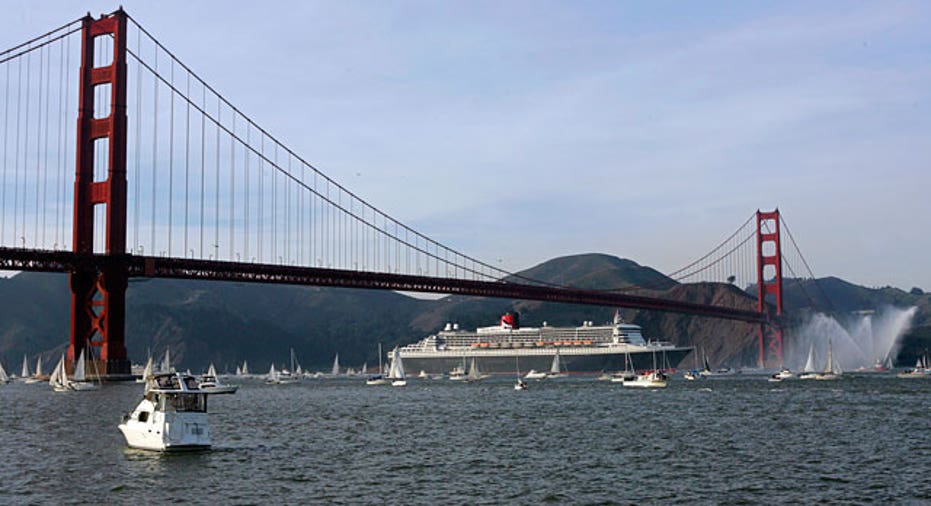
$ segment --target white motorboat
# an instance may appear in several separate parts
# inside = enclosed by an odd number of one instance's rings
[[[182,373],[157,373],[148,378],[142,400],[131,413],[125,414],[119,427],[130,447],[158,451],[175,451],[208,449],[211,445],[207,413],[207,393],[199,389],[196,378]]]
[[[230,385],[222,384],[217,374],[213,363],[210,363],[207,373],[200,378],[199,387],[204,392],[212,394],[234,394],[238,389],[238,385]]]
[[[554,355],[550,370],[545,376],[548,379],[564,378],[568,376],[561,364],[559,350],[557,349]]]
[[[531,369],[524,377],[526,379],[543,379],[547,377],[547,372],[539,372],[535,370]]]

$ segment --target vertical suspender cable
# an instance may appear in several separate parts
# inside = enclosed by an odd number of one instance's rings
[[[173,214],[173,169],[174,153],[173,149],[174,143],[174,102],[175,92],[169,88],[170,99],[169,132],[169,183],[168,194],[169,192],[168,205],[169,209],[168,214],[168,238],[167,242],[168,246],[167,254],[168,258],[172,256],[172,236]],[[170,77],[171,87],[174,88],[174,60],[169,58],[170,70]]]
[[[187,259],[189,251],[188,244],[189,234],[189,205],[190,153],[190,104],[189,100],[190,96],[190,73],[187,73],[185,98],[186,107],[185,124],[185,186],[184,225],[183,257]]]
[[[49,152],[50,96],[51,82],[51,64],[52,54],[51,47],[47,47],[47,51],[45,81],[45,123],[43,149],[43,175],[41,217],[41,239],[40,244],[43,249],[48,249],[45,241],[46,237],[48,190],[49,168],[48,164]]]
[[[153,119],[153,137],[152,160],[152,170],[151,189],[152,193],[151,204],[151,238],[149,255],[153,256],[157,254],[156,247],[156,212],[158,153],[158,114],[159,78],[153,78],[153,111],[152,115]],[[156,44],[154,62],[156,73],[158,73],[158,48]]]
[[[133,215],[134,215],[133,249],[137,250],[139,246],[140,201],[141,173],[141,135],[142,113],[142,86],[143,77],[142,68],[140,63],[136,60],[136,107],[135,130],[135,168],[133,181],[134,189]],[[141,55],[141,31],[137,30],[137,50]]]
[[[2,183],[0,183],[0,245],[3,245],[3,240],[5,233],[5,227],[7,211],[5,206],[6,204],[6,198],[8,159],[8,142],[9,130],[8,126],[9,108],[10,74],[10,70],[11,66],[7,63],[6,70],[5,89],[4,94],[5,98],[4,117],[3,122],[4,126],[3,145],[2,174]]]
[[[214,224],[214,242],[213,246],[214,252],[214,260],[219,261],[219,225],[220,203],[219,195],[220,195],[220,156],[221,151],[220,140],[220,129],[219,125],[221,120],[221,111],[220,102],[218,99],[217,104],[216,145],[215,148],[216,152],[215,169]]]
[[[203,114],[201,116],[201,177],[200,216],[200,231],[199,256],[202,260],[205,257],[204,252],[205,200],[205,166],[206,162],[205,151],[206,147],[205,134],[205,118]],[[201,109],[206,111],[206,88],[202,86],[202,96]]]

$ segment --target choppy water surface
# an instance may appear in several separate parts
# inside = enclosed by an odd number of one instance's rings
[[[848,375],[835,382],[791,381],[773,384],[760,377],[747,376],[687,382],[677,377],[666,390],[642,391],[585,378],[532,382],[530,391],[514,392],[511,379],[498,378],[472,386],[440,380],[413,380],[407,388],[367,387],[359,380],[309,380],[296,385],[267,386],[257,381],[245,383],[237,395],[212,397],[210,406],[214,451],[192,454],[166,455],[127,449],[116,426],[122,413],[134,407],[142,392],[139,385],[110,385],[97,392],[56,394],[45,385],[11,384],[0,388],[0,503],[208,503],[477,504],[750,503],[878,503],[931,501],[930,380]]]

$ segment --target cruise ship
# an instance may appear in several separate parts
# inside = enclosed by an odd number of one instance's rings
[[[518,368],[523,372],[530,370],[549,371],[557,353],[562,369],[572,374],[625,370],[625,361],[629,360],[635,370],[672,369],[691,351],[692,347],[680,347],[664,341],[645,340],[638,325],[623,322],[617,313],[612,324],[598,325],[588,320],[578,327],[556,327],[545,324],[540,327],[520,327],[519,313],[509,312],[502,316],[498,325],[478,328],[474,331],[462,330],[456,323],[447,323],[444,329],[417,342],[400,348],[399,353],[407,370],[417,371],[421,370],[430,374],[447,373],[453,370],[464,370],[473,359],[482,373],[515,374]]]

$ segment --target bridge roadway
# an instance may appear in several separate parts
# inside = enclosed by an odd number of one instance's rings
[[[767,314],[745,310],[603,291],[533,285],[500,281],[482,281],[322,268],[132,255],[80,254],[67,251],[55,251],[0,247],[0,270],[52,272],[68,272],[93,268],[99,272],[115,269],[126,271],[130,277],[190,279],[377,289],[519,299],[662,311],[757,323],[768,322]]]

